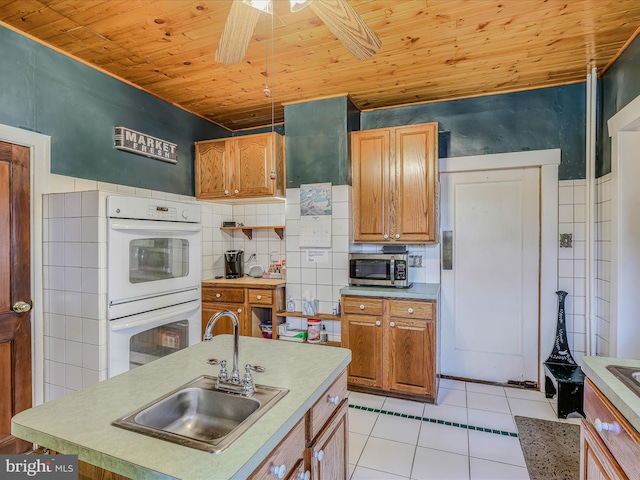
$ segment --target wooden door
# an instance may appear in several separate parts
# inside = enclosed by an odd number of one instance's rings
[[[385,320],[385,327],[383,333],[385,340],[386,357],[389,363],[384,369],[388,374],[388,380],[389,390],[419,395],[435,396],[434,374],[435,368],[435,353],[434,349],[435,323],[431,320],[392,318]]]
[[[341,405],[327,425],[316,439],[311,447],[311,468],[313,473],[312,478],[315,480],[346,480],[348,476],[348,424],[347,419],[348,399],[344,399]]]
[[[216,141],[196,143],[196,198],[225,198],[230,197],[230,186],[231,182],[230,161],[231,150],[226,139]]]
[[[505,383],[509,380],[537,382],[538,376],[538,357],[540,253],[540,168],[509,169],[448,173],[442,176],[442,231],[452,231],[452,268],[441,271],[441,336],[442,373],[457,377]]]
[[[352,351],[352,360],[348,368],[348,379],[349,383],[366,387],[382,388],[383,384],[382,342],[382,317],[375,316],[343,314],[342,336],[342,346]]]
[[[275,154],[274,149],[276,145],[272,134],[254,135],[244,137],[235,137],[235,143],[236,179],[235,183],[238,191],[237,196],[242,197],[269,196],[275,193]],[[271,177],[272,172],[274,176],[272,181]]]
[[[354,233],[354,242],[387,242],[389,237],[389,196],[390,129],[377,129],[352,133],[352,170]]]
[[[438,239],[437,195],[438,175],[437,140],[437,122],[428,124],[396,128],[394,132],[394,151],[390,189],[391,218],[390,241],[398,243],[437,243]]]
[[[10,433],[11,428],[10,417],[32,406],[31,338],[30,308],[31,304],[30,281],[30,175],[29,171],[30,159],[29,148],[0,142],[0,453],[4,454],[25,452],[31,448],[31,444],[15,438]],[[16,313],[20,306],[19,302],[24,302],[23,306],[26,311],[22,313]]]

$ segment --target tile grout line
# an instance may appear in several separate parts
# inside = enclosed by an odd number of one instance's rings
[[[393,416],[396,416],[402,418],[413,419],[431,423],[461,428],[473,431],[477,431],[518,438],[517,433],[483,427],[478,427],[457,422],[453,422],[414,415],[407,414],[403,414],[386,410],[360,406],[350,404],[348,408]]]

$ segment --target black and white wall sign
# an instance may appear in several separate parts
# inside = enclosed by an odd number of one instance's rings
[[[115,126],[114,147],[117,149],[160,160],[171,163],[177,163],[177,144],[173,143],[120,126]]]

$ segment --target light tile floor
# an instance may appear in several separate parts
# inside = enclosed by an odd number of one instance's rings
[[[351,480],[514,480],[529,479],[523,455],[518,438],[505,433],[517,433],[514,416],[519,415],[563,422],[580,423],[579,419],[557,419],[557,401],[546,399],[543,392],[441,379],[437,405],[353,392],[349,393],[350,405],[374,409],[372,411],[356,408],[349,408],[349,471]],[[381,413],[380,410],[481,428],[475,430]],[[489,433],[482,429],[492,429],[504,433]]]

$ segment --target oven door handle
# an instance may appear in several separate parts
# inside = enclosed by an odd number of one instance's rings
[[[141,319],[119,324],[114,323],[119,321],[117,320],[112,321],[111,330],[115,332],[128,329],[147,324],[160,322],[169,318],[192,312],[199,308],[200,304],[196,303],[195,305],[190,305],[180,308],[171,308],[171,310],[164,314],[158,315],[152,311],[141,315],[145,316]],[[170,310],[166,308],[162,310]]]
[[[111,229],[113,230],[136,231],[134,230],[145,231],[170,232],[174,231],[189,232],[198,232],[202,229],[199,224],[186,224],[176,223],[169,226],[163,225],[161,226],[152,222],[152,224],[140,223],[133,224],[125,223],[111,223]]]

